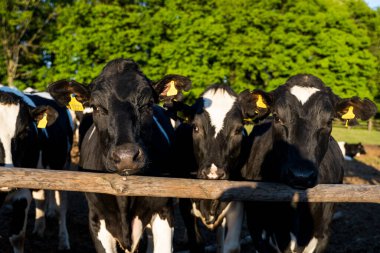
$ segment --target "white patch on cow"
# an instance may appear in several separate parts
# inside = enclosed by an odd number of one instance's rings
[[[101,219],[103,220],[98,221],[100,222],[100,227],[97,236],[97,238],[101,243],[106,253],[117,253],[116,242],[116,240],[108,230],[107,231],[105,220]]]
[[[267,236],[267,234],[265,230],[263,230],[261,236],[262,240],[266,240]]]
[[[292,253],[295,252],[296,247],[297,245],[297,241],[296,236],[292,233],[290,231],[290,239],[291,237],[290,245],[290,249]]]
[[[166,132],[155,116],[153,116],[154,121],[165,138],[167,140],[168,144],[172,144],[171,143],[167,133]]]
[[[134,252],[136,248],[137,247],[141,237],[144,229],[143,226],[142,222],[137,215],[132,221],[132,251],[130,252]]]
[[[294,86],[290,89],[290,93],[294,95],[302,104],[305,104],[312,95],[318,91],[319,91],[319,89],[312,87],[308,87]]]
[[[217,231],[216,241],[217,243],[217,250],[215,251],[223,253],[225,252],[224,248],[225,244],[225,240],[226,224],[226,218],[223,218],[223,219],[222,223],[218,226]]]
[[[303,253],[310,253],[314,252],[314,251],[316,248],[318,241],[318,239],[314,237],[312,239],[303,251]]]
[[[203,96],[204,108],[208,113],[210,118],[211,124],[215,129],[215,134],[215,139],[218,134],[223,128],[226,115],[231,109],[236,101],[236,97],[229,94],[225,90],[221,89],[215,90],[210,90],[206,92]]]
[[[218,169],[214,163],[211,165],[210,172],[211,173],[207,174],[207,178],[212,179],[216,179],[218,178],[217,171]]]
[[[345,145],[344,147],[345,143],[346,142],[340,141],[338,142],[337,142],[339,147],[341,151],[343,156],[345,156],[346,150],[345,149]]]
[[[93,113],[93,108],[91,107],[85,107],[83,111],[83,114],[92,113]]]
[[[278,246],[277,239],[276,240],[276,236],[274,233],[272,237],[271,235],[269,239],[269,243],[277,252],[281,252]]]
[[[63,191],[54,191],[55,202],[57,207],[59,211],[59,232],[58,237],[59,235],[59,240],[58,249],[61,250],[68,250],[70,249],[69,236],[67,228],[66,216],[67,210],[67,192]]]
[[[152,229],[154,248],[154,253],[171,253],[173,250],[172,246],[174,231],[174,227],[170,227],[169,222],[167,219],[161,219],[161,218],[157,213],[153,218],[151,223]]]
[[[13,167],[12,155],[11,150],[11,141],[14,136],[15,136],[16,132],[16,126],[18,114],[19,114],[20,106],[18,103],[17,105],[11,104],[12,105],[6,104],[0,104],[0,142],[2,143],[5,154],[4,160],[5,166],[6,167]]]
[[[96,129],[95,125],[94,125],[88,138],[89,141],[92,137]]]
[[[226,214],[225,221],[226,219],[227,232],[225,240],[223,249],[223,253],[234,252],[240,252],[240,236],[242,228],[244,213],[244,207],[242,202],[238,202],[234,201],[230,203],[230,207],[227,213]]]
[[[206,219],[199,210],[198,210],[195,202],[193,202],[192,205],[192,213],[195,217],[200,218],[203,223],[207,228],[212,230],[213,229],[215,228],[221,223],[228,212],[231,206],[231,203],[233,203],[233,202],[229,203],[226,207],[217,218],[213,224],[208,224],[206,221]]]

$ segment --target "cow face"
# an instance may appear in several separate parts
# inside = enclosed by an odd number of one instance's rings
[[[246,101],[241,101],[231,88],[225,85],[214,85],[205,90],[204,92],[191,108],[186,110],[188,114],[190,110],[190,120],[193,128],[192,133],[193,146],[194,154],[198,169],[197,177],[204,179],[228,179],[230,175],[239,165],[238,161],[240,156],[245,132],[243,124],[244,115],[239,104]]]
[[[137,173],[149,163],[148,158],[148,151],[150,147],[152,138],[153,110],[153,105],[159,98],[162,100],[181,99],[181,90],[189,88],[190,82],[187,78],[179,76],[173,75],[168,76],[159,82],[154,84],[140,71],[136,63],[130,60],[118,59],[108,63],[104,68],[101,74],[87,87],[81,84],[75,82],[61,81],[54,83],[49,86],[48,90],[53,97],[62,104],[66,105],[70,105],[70,97],[75,97],[80,102],[93,108],[93,116],[94,124],[99,135],[103,164],[108,171],[117,172],[123,175]]]
[[[10,167],[34,167],[37,165],[39,154],[39,146],[37,132],[37,127],[36,123],[45,117],[47,121],[47,125],[53,124],[57,118],[58,114],[51,106],[41,106],[33,108],[25,102],[21,97],[9,92],[0,91],[0,122],[2,122],[0,128],[0,165]]]
[[[255,111],[259,117],[272,112],[272,124],[273,150],[280,168],[277,175],[274,176],[294,187],[303,188],[314,187],[317,183],[320,163],[323,159],[328,148],[332,127],[332,122],[334,118],[347,119],[347,114],[350,119],[350,124],[354,124],[357,118],[365,120],[374,115],[376,111],[375,105],[367,99],[361,100],[356,97],[347,99],[341,99],[337,96],[316,77],[311,75],[296,75],[288,80],[286,84],[269,93],[265,93],[261,91],[255,91],[251,93],[251,100],[257,100],[261,96],[266,108],[259,108],[256,106],[250,110]]]

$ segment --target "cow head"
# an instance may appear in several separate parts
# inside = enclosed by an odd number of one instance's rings
[[[21,97],[14,93],[23,94],[15,89],[15,93],[3,91],[0,90],[0,164],[1,166],[14,167],[12,166],[23,167],[36,167],[38,162],[39,152],[39,148],[37,127],[37,123],[43,120],[47,120],[46,124],[48,126],[54,123],[58,116],[58,113],[51,106],[42,106],[36,107],[28,103]],[[7,89],[11,91],[13,89]]]
[[[242,152],[243,141],[246,134],[244,127],[244,119],[251,116],[242,111],[242,103],[245,107],[249,107],[243,103],[249,103],[252,101],[244,99],[236,94],[229,86],[223,85],[213,85],[206,89],[191,107],[187,107],[183,110],[188,117],[192,128],[192,137],[193,151],[197,166],[197,177],[203,179],[228,179],[233,172],[239,167],[239,158]]]
[[[342,99],[337,96],[317,77],[310,75],[297,75],[290,78],[286,83],[270,93],[266,93],[262,91],[247,92],[247,97],[254,101],[261,100],[265,106],[259,107],[245,108],[252,114],[256,113],[257,117],[264,117],[272,112],[272,126],[273,150],[279,169],[273,177],[275,177],[294,187],[306,188],[315,186],[318,182],[319,170],[320,164],[326,153],[329,144],[332,127],[332,122],[334,118],[348,120],[351,125],[356,123],[356,119],[367,120],[376,113],[376,106],[370,100],[366,99],[362,100],[356,97]]]
[[[131,60],[123,59],[118,59],[110,62],[106,65],[99,76],[95,78],[89,86],[86,86],[73,81],[59,81],[48,86],[49,93],[60,103],[64,105],[70,105],[73,98],[82,104],[93,107],[93,121],[99,136],[102,153],[102,160],[103,164],[108,171],[115,172],[123,175],[136,173],[148,165],[148,151],[152,141],[153,105],[160,100],[170,101],[175,99],[178,100],[182,95],[180,91],[190,89],[190,80],[182,76],[172,75],[167,76],[157,83],[152,83],[140,70],[137,64]]]

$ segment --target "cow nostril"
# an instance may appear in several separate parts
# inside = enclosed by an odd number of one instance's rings
[[[121,162],[121,159],[118,153],[119,152],[114,152],[116,151],[112,152],[112,160],[113,160],[115,164],[117,164]]]
[[[138,161],[141,156],[141,151],[138,147],[136,151],[135,149],[135,154],[133,156],[133,161]]]

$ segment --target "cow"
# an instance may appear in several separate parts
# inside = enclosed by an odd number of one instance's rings
[[[340,148],[345,160],[352,161],[355,156],[359,156],[362,154],[366,154],[366,152],[364,147],[361,142],[357,143],[352,143],[350,144],[345,142],[339,141],[338,144]]]
[[[71,121],[66,110],[61,108],[55,101],[34,95],[27,95],[18,90],[6,87],[0,88],[0,116],[2,124],[0,134],[0,165],[8,167],[44,168],[57,169],[67,169],[70,165],[70,151],[72,143],[72,134]],[[56,202],[45,202],[45,191],[41,190],[32,192],[27,189],[21,189],[19,190],[13,190],[2,198],[5,203],[10,203],[13,207],[13,217],[10,240],[14,252],[23,252],[27,215],[33,195],[36,205],[36,218],[33,232],[39,236],[43,236],[45,228],[45,212],[47,211],[48,203],[52,204]],[[66,220],[67,200],[66,193],[62,192],[55,194],[58,200],[59,212],[59,242],[58,247],[61,251],[70,249],[68,233],[66,226]],[[50,200],[54,197],[52,192]],[[56,207],[51,205],[49,207]]]
[[[86,170],[94,170],[118,174],[124,176],[135,174],[160,176],[161,170],[170,165],[173,158],[170,149],[173,139],[174,131],[171,127],[169,119],[164,117],[163,109],[155,105],[159,100],[169,101],[181,99],[182,95],[181,91],[189,89],[191,84],[188,78],[177,75],[168,75],[158,82],[154,83],[143,74],[136,63],[130,59],[115,59],[106,64],[101,73],[87,86],[71,81],[59,81],[48,86],[48,92],[63,105],[68,105],[74,96],[77,103],[93,107],[93,123],[83,138],[81,148],[80,166]],[[97,252],[117,252],[118,248],[126,252],[136,252],[139,247],[139,242],[145,228],[150,225],[153,235],[154,253],[161,253],[172,252],[173,219],[171,198],[135,197],[123,197],[104,194],[85,193],[89,208],[89,223],[91,235]]]
[[[247,136],[244,126],[245,120],[251,117],[241,109],[249,106],[245,104],[252,101],[238,95],[227,85],[217,84],[207,88],[190,108],[182,103],[174,103],[175,110],[182,111],[189,121],[176,128],[175,147],[177,163],[181,170],[177,170],[176,176],[180,177],[213,180],[241,180],[240,170],[247,156],[246,140]],[[217,230],[217,252],[240,252],[240,235],[244,214],[243,203],[238,201],[224,202],[216,200],[180,199],[180,207],[187,229],[190,252],[204,252],[204,244],[198,221],[199,220],[210,230]]]
[[[248,160],[242,170],[242,176],[247,180],[256,180],[270,182],[284,183],[296,189],[306,189],[311,188],[318,184],[342,184],[344,160],[338,145],[331,135],[332,121],[336,118],[345,120],[349,125],[355,125],[358,119],[367,120],[376,113],[376,106],[370,100],[354,97],[343,99],[334,94],[319,78],[309,74],[300,74],[289,78],[285,84],[268,93],[260,90],[246,91],[246,96],[255,101],[260,99],[263,103],[248,109],[259,119],[268,119],[255,127],[250,135],[252,144]],[[334,203],[260,202],[245,202],[248,227],[255,247],[256,252],[322,252],[327,244],[329,235],[329,227],[334,210]]]

